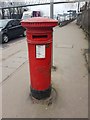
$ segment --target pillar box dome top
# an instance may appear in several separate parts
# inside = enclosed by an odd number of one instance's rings
[[[58,22],[58,21],[50,18],[36,17],[32,17],[34,18],[30,18],[26,20],[23,20],[21,23],[23,27],[28,28],[33,28],[36,27],[34,28],[39,27],[52,27],[50,28],[57,26]]]

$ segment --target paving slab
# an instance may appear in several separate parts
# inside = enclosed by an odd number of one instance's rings
[[[17,41],[14,43],[12,43],[12,41],[8,43],[8,47],[6,44],[6,47],[1,50],[0,50],[2,54],[2,60],[8,59],[10,57],[14,55],[15,55],[21,51],[26,50],[27,50],[27,46],[25,38],[23,40],[19,42],[19,40],[17,43]],[[10,44],[10,45],[9,46],[9,44]]]
[[[15,72],[15,70],[19,68],[23,63],[27,61],[27,58],[23,58],[25,57],[23,56],[19,58],[19,56],[15,57],[17,56],[12,56],[14,57],[11,57],[2,62],[2,65],[0,62],[0,68],[2,68],[2,81],[3,81],[8,78],[11,74]]]
[[[2,81],[2,67],[0,67],[0,84]]]
[[[16,68],[14,68],[2,67],[2,81],[4,81],[9,77],[10,77],[11,74],[15,72]],[[1,83],[1,82],[0,81],[0,83]]]
[[[11,75],[16,71],[14,70],[17,70],[23,63],[27,61],[27,55],[28,57],[27,52],[25,48],[26,44],[26,41],[25,40],[21,41],[22,40],[18,41],[17,41],[13,43],[11,40],[11,43],[4,44],[1,50],[0,51],[1,55],[0,60],[4,60],[2,61],[0,61],[0,69],[2,66],[2,80],[0,82],[3,81],[4,81]],[[23,46],[24,44],[24,48]]]
[[[0,119],[2,119],[2,86],[0,86]],[[0,77],[0,79],[1,79],[1,78]]]

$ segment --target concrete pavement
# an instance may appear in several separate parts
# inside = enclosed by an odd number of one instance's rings
[[[25,41],[22,42],[17,44],[21,51],[16,53],[12,58],[13,59],[7,57],[9,55],[5,55],[7,59],[5,66],[3,64],[3,67],[7,66],[8,64],[8,67],[17,70],[15,71],[14,71],[12,75],[6,78],[2,85],[2,114],[3,118],[54,118],[87,118],[88,116],[88,72],[86,66],[85,60],[83,56],[83,51],[88,48],[88,42],[85,38],[85,36],[82,30],[77,26],[75,22],[73,22],[68,25],[61,28],[60,27],[56,27],[55,26],[53,40],[54,38],[54,64],[57,68],[57,70],[56,71],[52,71],[52,84],[56,90],[57,92],[57,97],[55,102],[51,105],[50,106],[38,104],[33,104],[30,98],[29,93],[29,65],[27,59],[27,46]],[[20,63],[18,65],[16,61],[15,67],[12,62],[10,63],[8,59],[14,60],[17,60],[20,55],[21,57],[19,58],[25,57],[25,61],[24,62],[21,58]],[[17,47],[14,48],[11,46],[14,49],[16,49],[15,52],[18,50]],[[4,53],[7,54],[8,51]],[[4,73],[4,69],[3,69],[3,73]]]
[[[12,74],[25,62],[27,61],[27,49],[26,51],[27,47],[26,48],[25,50],[26,43],[25,38],[23,39],[24,38],[19,38],[16,40],[10,41],[9,43],[5,44],[3,44],[0,50],[2,54],[2,58],[0,60],[0,68],[2,68],[2,81],[4,81]]]

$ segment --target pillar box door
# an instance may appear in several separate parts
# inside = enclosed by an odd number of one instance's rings
[[[30,68],[30,88],[32,96],[37,99],[43,99],[49,97],[51,93],[51,71],[52,55],[52,34],[53,30],[52,28],[56,26],[58,22],[55,20],[47,18],[38,17],[34,17],[29,19],[21,21],[22,26],[26,28],[26,32],[28,47],[29,64]]]

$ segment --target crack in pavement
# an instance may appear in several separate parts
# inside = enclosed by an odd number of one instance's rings
[[[28,60],[26,60],[26,61],[17,68],[16,68],[14,72],[13,72],[9,75],[1,82],[0,83],[0,87],[1,87],[3,83],[7,80],[8,80],[8,78],[12,76],[15,72],[25,64]]]

